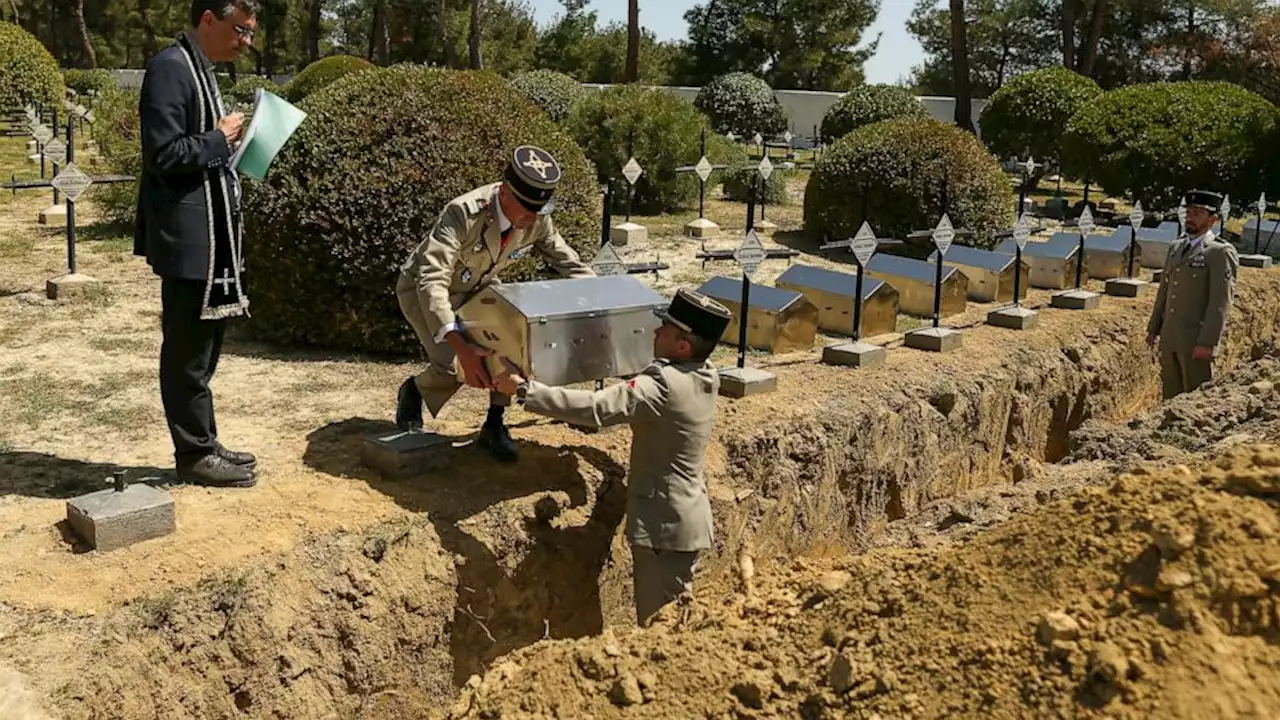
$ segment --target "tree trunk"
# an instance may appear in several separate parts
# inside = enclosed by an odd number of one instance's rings
[[[320,45],[322,0],[312,0],[307,34],[309,62],[315,62],[320,58],[320,54],[319,45]]]
[[[150,12],[150,0],[138,0],[138,6],[141,23],[144,34],[144,41],[143,46],[144,60],[148,60],[158,52],[158,44]]]
[[[990,89],[991,92],[1002,87],[1004,80],[1006,70],[1010,56],[1010,45],[1007,37],[1003,37],[1001,41],[1001,53],[999,62],[997,68],[996,86]]]
[[[12,13],[12,22],[16,25],[21,26],[21,16],[17,0],[10,0],[10,5]]]
[[[460,62],[456,52],[448,37],[447,26],[448,15],[447,11],[446,0],[439,0],[438,5],[437,25],[438,31],[438,40],[444,51],[448,67],[456,69],[460,67]]]
[[[1095,65],[1098,46],[1108,11],[1108,0],[1095,0],[1088,33],[1080,52],[1078,72],[1085,76],[1091,76]]]
[[[628,0],[628,34],[624,80],[624,83],[633,83],[638,82],[639,70],[639,56],[640,34],[638,0]]]
[[[1182,76],[1184,81],[1191,80],[1193,45],[1193,38],[1196,29],[1195,22],[1195,7],[1194,3],[1189,3],[1188,8],[1186,34]]]
[[[378,54],[380,50],[382,36],[386,31],[386,0],[377,0],[374,6],[366,59],[376,64],[385,64],[378,61]]]
[[[471,0],[470,5],[469,40],[469,65],[472,70],[483,70],[483,64],[481,53],[481,0]]]
[[[96,68],[96,54],[92,46],[84,17],[84,0],[77,0],[74,4],[74,15],[78,31],[83,48],[85,63],[88,68]]]
[[[971,105],[971,81],[969,73],[969,60],[967,54],[967,32],[964,0],[950,0],[951,42],[953,73],[953,83],[955,87],[955,108],[954,121],[957,126],[972,133],[974,132]]]
[[[1075,10],[1076,0],[1062,0],[1061,7],[1061,43],[1063,58],[1063,66],[1070,70],[1075,70],[1075,24],[1076,14]]]

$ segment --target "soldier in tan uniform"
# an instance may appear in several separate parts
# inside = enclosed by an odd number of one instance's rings
[[[1238,255],[1234,247],[1217,239],[1213,231],[1223,199],[1218,193],[1193,191],[1186,195],[1186,233],[1169,251],[1148,329],[1147,344],[1159,347],[1163,394],[1165,399],[1194,390],[1212,377],[1212,363],[1219,351],[1232,303],[1234,287],[1238,274]]]
[[[633,431],[628,480],[627,536],[634,560],[633,578],[637,620],[642,625],[663,606],[690,590],[699,552],[712,546],[713,524],[710,502],[702,472],[713,424],[719,384],[718,373],[708,359],[732,317],[725,307],[698,293],[680,289],[667,309],[656,311],[664,322],[655,332],[654,349],[656,360],[634,378],[597,391],[556,388],[520,377],[515,366],[503,358],[509,372],[496,381],[501,391],[514,394],[527,410],[580,426],[601,427],[627,423]]]
[[[455,311],[486,286],[497,282],[501,269],[535,249],[562,275],[587,278],[595,275],[555,228],[550,215],[554,205],[553,193],[561,178],[561,168],[549,152],[533,146],[520,146],[514,151],[501,182],[485,185],[448,203],[429,234],[402,266],[396,289],[400,308],[422,343],[430,362],[423,372],[405,381],[398,391],[396,423],[404,431],[422,428],[424,402],[434,418],[461,385],[458,368],[467,385],[490,390],[490,408],[477,443],[501,461],[516,461],[517,451],[502,418],[511,397],[496,390],[483,360],[491,351],[475,343],[455,316]]]

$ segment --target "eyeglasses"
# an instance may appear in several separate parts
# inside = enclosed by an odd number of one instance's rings
[[[255,29],[248,28],[238,24],[234,24],[233,27],[239,37],[246,40],[252,41],[253,37],[255,33]]]

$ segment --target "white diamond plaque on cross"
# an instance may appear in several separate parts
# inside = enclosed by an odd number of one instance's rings
[[[760,133],[756,132],[752,139],[754,144],[758,146],[763,143],[763,139]]]
[[[47,126],[40,124],[33,131],[33,136],[42,146],[48,144],[53,138],[53,131]]]
[[[1230,200],[1229,195],[1226,195],[1221,206],[1220,214],[1223,221],[1225,224],[1226,219],[1229,218],[1232,207]]]
[[[72,202],[76,201],[93,182],[91,178],[77,167],[74,163],[70,163],[58,173],[51,183],[53,187],[61,192]]]
[[[88,110],[86,107],[81,104],[76,104],[73,109],[73,113],[78,117],[83,118],[87,114]]]
[[[864,221],[855,236],[850,246],[850,248],[858,262],[861,266],[865,267],[877,249],[878,243],[874,233],[868,223]]]
[[[1177,217],[1181,228],[1185,229],[1186,215],[1187,214],[1185,196],[1181,201],[1177,211]]]
[[[1016,245],[1019,250],[1024,250],[1031,233],[1030,223],[1026,213],[1024,211],[1020,216],[1013,230],[1013,237]]]
[[[704,155],[694,168],[697,175],[703,182],[707,181],[713,169],[712,164]]]
[[[1078,227],[1081,234],[1088,235],[1095,227],[1095,222],[1091,211],[1088,205],[1086,204],[1078,220]]]
[[[1259,198],[1256,204],[1256,210],[1259,215],[1264,214],[1266,210],[1267,203],[1265,192],[1260,194]]]
[[[932,234],[932,239],[935,245],[941,254],[945,255],[955,237],[955,233],[951,222],[945,212]]]
[[[762,178],[766,181],[769,179],[774,169],[773,165],[767,156],[764,156],[758,166],[758,170]]]
[[[59,164],[65,163],[67,149],[64,141],[60,138],[55,137],[44,146],[43,153],[46,158],[52,162]]]
[[[789,146],[794,136],[790,131],[784,132],[784,140]]]
[[[733,256],[740,265],[748,278],[753,277],[759,266],[768,255],[754,229],[747,232],[743,242],[735,251]]]
[[[592,269],[600,276],[611,275],[620,275],[626,273],[626,267],[616,252],[611,243],[606,243],[601,248],[593,260],[591,264]]]
[[[1129,216],[1129,220],[1132,226],[1135,230],[1141,226],[1145,218],[1145,214],[1140,201],[1135,201],[1135,204]]]
[[[631,157],[623,169],[623,174],[630,184],[634,185],[642,174],[643,169],[635,158]]]
[[[95,117],[93,109],[89,109],[84,116],[84,120],[92,125],[95,121]]]

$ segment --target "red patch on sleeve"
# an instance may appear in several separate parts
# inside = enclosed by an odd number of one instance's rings
[[[633,379],[627,382],[628,387],[633,389],[636,385],[636,381],[637,380]]]

